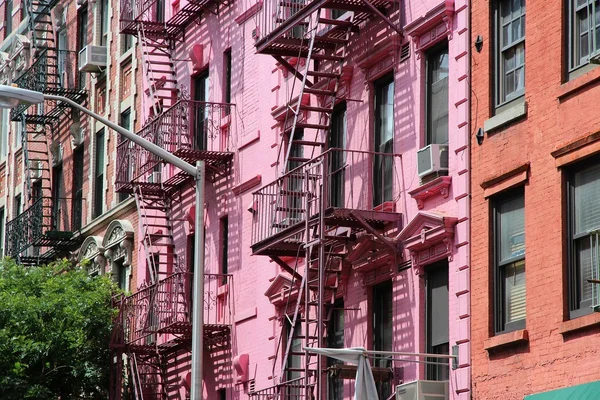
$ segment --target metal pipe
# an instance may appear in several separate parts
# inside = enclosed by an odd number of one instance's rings
[[[194,238],[195,250],[194,254],[195,260],[195,268],[193,278],[194,285],[193,292],[192,346],[191,400],[197,400],[202,398],[203,360],[203,330],[204,308],[203,300],[204,288],[204,228],[203,224],[204,216],[204,179],[205,165],[204,161],[197,161],[196,166],[197,173],[195,177],[196,181],[196,194],[195,217]]]

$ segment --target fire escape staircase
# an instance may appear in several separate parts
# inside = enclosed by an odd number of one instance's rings
[[[24,168],[24,192],[23,204],[30,206],[22,213],[7,224],[6,247],[7,254],[18,259],[23,264],[36,264],[51,260],[59,251],[75,249],[80,241],[73,237],[73,232],[58,219],[67,199],[52,199],[51,165],[49,144],[53,139],[47,132],[54,132],[59,119],[71,108],[59,102],[46,103],[37,105],[19,105],[12,110],[11,120],[21,122],[22,157]],[[22,88],[49,94],[61,95],[82,103],[87,97],[86,91],[79,87],[79,78],[76,71],[76,53],[64,50],[58,51],[56,47],[51,11],[58,1],[24,0],[24,6],[28,16],[28,29],[31,34],[32,58],[30,66],[12,82]],[[41,255],[39,249],[24,254],[31,246],[44,247],[47,251]]]
[[[170,200],[165,193],[149,194],[143,192],[141,185],[134,185],[134,193],[141,223],[143,231],[142,240],[145,252],[150,278],[150,283],[153,284],[174,272],[181,272],[175,248],[173,236],[173,226],[170,218],[171,208]]]
[[[274,202],[274,210],[269,211],[270,226],[255,231],[256,236],[264,241],[254,242],[253,253],[268,255],[293,277],[291,285],[299,294],[294,300],[289,294],[282,314],[287,323],[278,340],[273,360],[272,379],[276,380],[273,387],[251,393],[250,398],[274,398],[320,399],[324,397],[325,381],[325,359],[304,351],[305,347],[324,347],[332,306],[349,270],[345,259],[353,239],[348,217],[365,225],[364,229],[374,231],[370,225],[351,211],[337,223],[329,214],[327,179],[331,165],[326,161],[332,154],[317,159],[328,146],[333,112],[340,90],[348,43],[361,24],[374,16],[380,17],[396,31],[401,32],[384,14],[392,3],[380,1],[318,0],[311,2],[274,0],[264,5],[265,27],[271,25],[273,29],[256,42],[257,52],[272,55],[280,65],[297,78],[294,83],[301,82],[298,91],[292,88],[290,99],[286,106],[283,129],[290,132],[288,141],[282,140],[279,152],[284,154],[284,163],[279,163],[281,178],[256,199]],[[289,255],[293,248],[298,246],[293,269],[279,257],[279,253]],[[333,18],[333,11],[351,11],[340,18]],[[306,95],[316,99],[316,104],[305,101]],[[296,149],[310,150],[310,157]],[[307,132],[314,132],[313,136],[306,140]],[[295,357],[294,363],[290,363],[291,357]],[[301,130],[305,135],[296,135]],[[283,219],[283,215],[293,216]]]

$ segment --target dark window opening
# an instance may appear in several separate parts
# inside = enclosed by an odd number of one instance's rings
[[[375,114],[374,145],[374,149],[377,154],[374,158],[373,197],[373,206],[375,207],[380,205],[387,201],[391,201],[393,196],[392,190],[393,158],[385,154],[393,154],[394,124],[394,78],[391,74],[375,82],[375,89],[374,110]]]

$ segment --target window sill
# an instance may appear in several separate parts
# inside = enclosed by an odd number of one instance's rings
[[[501,348],[520,345],[529,342],[527,329],[521,329],[512,332],[500,334],[496,336],[492,337],[488,339],[484,342],[484,349],[489,352],[497,350]]]
[[[484,122],[484,131],[487,132],[497,130],[522,118],[527,115],[527,102],[523,101],[511,107],[506,109],[494,116],[490,118]]]
[[[589,328],[594,327],[600,326],[600,313],[594,313],[579,317],[571,320],[565,321],[560,325],[559,332],[563,335],[569,334],[577,331]]]
[[[558,95],[557,97],[559,101],[563,101],[567,98],[576,94],[581,91],[585,89],[589,86],[600,81],[600,68],[594,68],[594,69],[584,74],[583,75],[565,83],[560,86]]]

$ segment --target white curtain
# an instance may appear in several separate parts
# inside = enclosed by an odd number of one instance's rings
[[[307,351],[336,359],[351,364],[357,365],[357,373],[355,383],[355,389],[354,400],[378,400],[377,390],[372,372],[371,367],[366,357],[366,349],[360,347],[355,348],[345,348],[341,349],[325,348],[306,348]]]

